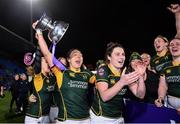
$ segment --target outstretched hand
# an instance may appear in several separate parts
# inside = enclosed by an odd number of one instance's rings
[[[120,80],[118,81],[120,82],[125,86],[130,84],[133,83],[139,79],[140,75],[141,74],[137,71],[134,71],[130,73],[126,74],[125,75],[126,68],[125,68],[122,73],[121,76]]]
[[[172,4],[168,7],[166,8],[171,11],[173,13],[178,13],[179,12],[180,14],[180,4]]]

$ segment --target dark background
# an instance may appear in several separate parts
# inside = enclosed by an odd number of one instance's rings
[[[175,20],[174,15],[168,10],[166,8],[161,0],[89,0],[32,0],[32,4],[30,0],[0,0],[0,26],[1,24],[0,33],[0,52],[3,56],[7,56],[12,58],[20,63],[23,63],[23,57],[25,53],[34,51],[33,45],[36,45],[36,41],[34,38],[34,32],[31,27],[32,22],[33,22],[40,18],[44,12],[55,21],[56,20],[61,20],[69,23],[70,25],[66,33],[62,39],[57,45],[56,52],[56,56],[65,56],[68,50],[72,48],[79,48],[83,52],[84,56],[84,60],[85,64],[91,64],[95,65],[96,61],[104,58],[105,49],[108,42],[113,41],[118,41],[125,47],[127,60],[130,54],[134,51],[136,51],[140,53],[145,52],[149,53],[153,56],[155,54],[153,46],[153,41],[156,36],[160,34],[170,39],[174,36],[176,32],[175,25]],[[47,37],[47,30],[44,36]],[[21,37],[14,36],[16,35]],[[50,45],[50,42],[47,43]]]

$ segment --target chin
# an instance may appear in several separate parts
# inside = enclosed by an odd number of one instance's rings
[[[75,69],[78,69],[82,66],[77,65],[79,66],[75,66]]]
[[[121,64],[120,66],[116,66],[117,69],[121,69],[123,66]]]

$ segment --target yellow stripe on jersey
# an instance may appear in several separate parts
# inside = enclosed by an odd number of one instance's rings
[[[89,80],[90,83],[93,84],[95,83],[96,79],[95,75],[93,75]]]
[[[36,74],[34,78],[34,86],[36,91],[39,92],[42,88],[43,84],[43,80],[41,74],[41,73],[37,74]]]
[[[52,72],[55,74],[57,82],[58,88],[61,88],[62,84],[63,77],[63,73],[56,67],[58,66],[55,66],[51,68]]]
[[[180,65],[180,61],[172,61],[174,67],[175,66],[179,66]]]

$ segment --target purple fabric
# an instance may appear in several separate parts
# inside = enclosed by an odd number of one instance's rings
[[[159,108],[157,107],[153,104],[141,103],[129,100],[126,100],[125,118],[125,121],[128,123],[170,123],[172,121],[178,122],[179,124],[180,120],[180,116],[175,109],[167,108],[168,107],[163,107]]]
[[[55,56],[54,55],[53,60],[54,65],[55,65],[61,70],[67,70],[67,69],[61,62],[57,60]]]
[[[57,66],[59,69],[63,71],[63,70],[67,70],[67,68],[59,61],[58,61],[54,55],[55,55],[55,50],[56,44],[57,43],[53,42],[49,49],[53,48],[52,49],[52,56],[53,64]]]

